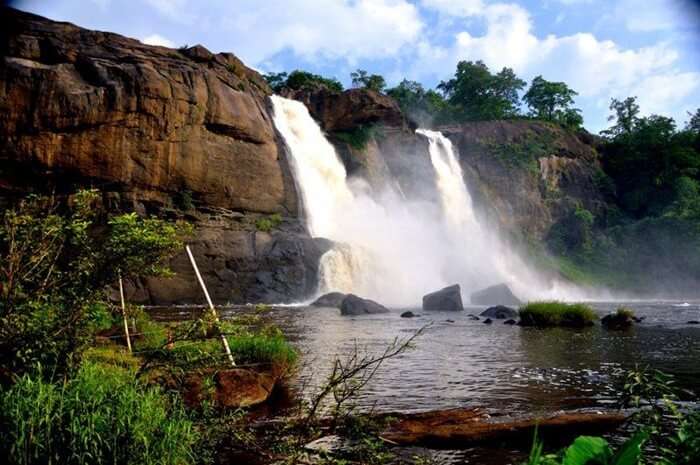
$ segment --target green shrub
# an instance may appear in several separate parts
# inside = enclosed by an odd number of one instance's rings
[[[85,464],[181,465],[194,462],[191,451],[198,437],[180,405],[163,394],[159,388],[147,387],[136,380],[132,371],[115,366],[86,362],[78,370],[75,377],[62,383],[47,382],[41,377],[25,374],[12,386],[0,392],[0,449],[10,464],[24,465],[42,463]]]
[[[598,318],[594,311],[588,305],[580,303],[571,304],[557,301],[543,301],[541,302],[530,302],[523,306],[519,310],[520,318],[522,326],[550,327],[554,326],[571,327],[578,328],[593,325]]]
[[[280,225],[282,221],[282,217],[279,213],[275,213],[266,217],[262,217],[257,220],[255,224],[257,230],[263,232],[269,232],[276,228]]]
[[[48,368],[47,372],[69,371],[76,367],[82,351],[91,340],[95,332],[110,324],[111,315],[102,302],[106,301],[106,288],[119,278],[169,274],[168,259],[182,248],[184,238],[191,233],[190,225],[168,222],[153,218],[142,218],[134,213],[113,216],[101,215],[99,192],[92,190],[84,190],[60,201],[52,197],[31,196],[6,209],[0,216],[0,371],[21,373],[40,363]]]

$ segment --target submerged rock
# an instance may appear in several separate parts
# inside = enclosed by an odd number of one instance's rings
[[[356,315],[373,314],[388,313],[389,311],[387,308],[378,303],[368,299],[364,299],[353,294],[348,294],[343,300],[340,305],[341,315],[351,316]]]
[[[485,324],[492,324],[492,320],[490,318],[486,318],[483,322]]]
[[[694,320],[692,320],[687,322],[688,325],[700,325],[700,321]]]
[[[630,328],[634,323],[635,319],[634,314],[630,311],[619,311],[619,310],[615,313],[607,315],[601,319],[601,325],[605,328],[609,330],[624,330]]]
[[[471,314],[467,316],[469,317],[468,318],[473,321],[478,321],[481,319],[478,316]]]
[[[463,306],[461,296],[461,292],[459,284],[456,284],[428,294],[423,297],[423,310],[463,311]]]
[[[405,311],[407,312],[403,312],[400,316],[403,318],[412,318],[417,316],[419,316],[410,311]]]
[[[348,295],[340,292],[331,292],[321,296],[309,305],[316,307],[340,308],[342,302]]]
[[[522,304],[522,301],[516,297],[505,283],[502,283],[497,285],[491,286],[471,294],[471,303],[479,305],[518,305]]]
[[[515,325],[517,324],[516,320],[512,319],[509,319],[503,322],[505,323],[503,324],[508,325]]]
[[[496,305],[498,306],[489,307],[479,315],[496,319],[507,319],[514,318],[518,316],[518,312],[514,309],[506,306],[500,305]]]

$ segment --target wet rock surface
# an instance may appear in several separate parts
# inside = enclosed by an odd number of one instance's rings
[[[340,308],[342,302],[348,295],[343,293],[337,292],[331,292],[321,296],[309,305],[316,307],[321,307]]]
[[[460,285],[456,284],[423,296],[422,309],[428,311],[432,310],[445,311],[462,311],[463,309]]]
[[[510,319],[518,317],[518,313],[515,309],[502,305],[497,305],[499,306],[489,307],[479,315],[482,316],[497,319]]]
[[[340,307],[341,315],[349,316],[353,316],[371,314],[389,313],[388,309],[380,304],[371,300],[362,298],[352,294],[348,294],[343,300]]]
[[[516,306],[522,304],[522,301],[516,297],[507,285],[503,283],[488,287],[479,291],[472,293],[470,298],[472,304],[483,305],[495,305],[502,306],[509,305]]]

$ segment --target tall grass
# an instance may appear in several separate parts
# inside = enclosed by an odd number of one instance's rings
[[[86,361],[73,378],[63,382],[54,383],[26,374],[10,387],[0,391],[0,450],[10,464],[24,465],[35,464],[51,464],[172,465],[182,465],[193,462],[191,451],[198,437],[180,404],[166,396],[159,388],[146,386],[135,379],[133,370]]]
[[[530,302],[519,308],[520,320],[520,325],[525,326],[549,327],[557,326],[578,328],[593,325],[598,318],[592,308],[586,304],[576,303],[571,304],[557,301],[542,301],[538,302]]]

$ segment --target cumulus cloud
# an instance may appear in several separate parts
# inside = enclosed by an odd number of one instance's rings
[[[418,77],[432,74],[439,78],[451,74],[458,60],[482,60],[490,67],[496,69],[506,66],[514,68],[517,73],[529,79],[540,73],[549,80],[563,80],[580,93],[580,98],[607,102],[612,97],[639,96],[642,110],[668,114],[674,112],[676,104],[700,87],[700,72],[680,72],[675,68],[680,54],[667,42],[659,42],[650,46],[627,50],[611,40],[601,40],[591,33],[585,32],[565,36],[549,35],[540,38],[533,32],[533,25],[529,12],[519,5],[508,3],[484,3],[467,0],[455,3],[438,0],[424,0],[423,5],[445,14],[451,14],[484,21],[485,29],[481,35],[473,35],[465,30],[456,33],[451,44],[444,46],[434,46],[425,41],[417,47],[419,67],[414,71]]]
[[[175,44],[170,40],[160,35],[156,34],[152,34],[148,36],[141,39],[141,42],[148,45],[164,46],[167,47],[174,48]]]

